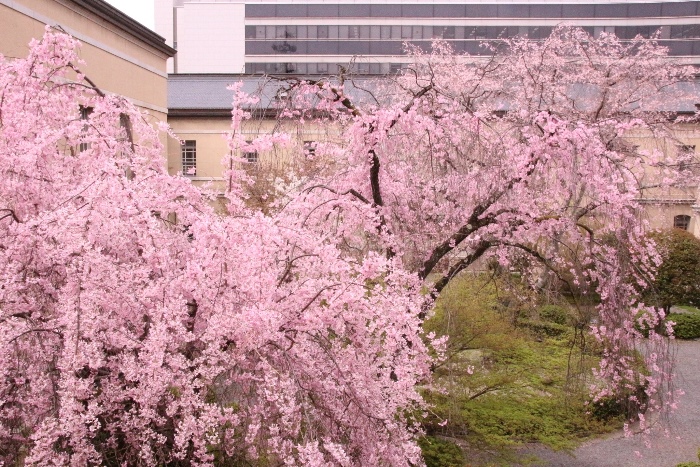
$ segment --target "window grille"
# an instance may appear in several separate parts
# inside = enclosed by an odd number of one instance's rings
[[[181,148],[182,162],[182,171],[184,175],[189,176],[196,176],[196,140],[185,140]]]

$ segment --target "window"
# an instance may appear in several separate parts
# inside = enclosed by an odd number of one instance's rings
[[[695,152],[696,148],[695,145],[689,145],[683,144],[677,146],[678,155],[677,162],[677,168],[682,171],[690,169],[694,164]]]
[[[677,215],[675,216],[674,217],[674,223],[673,227],[685,230],[688,230],[690,222],[690,216],[688,215]]]
[[[182,165],[182,173],[187,176],[196,176],[196,140],[185,140],[181,147]]]
[[[93,111],[93,107],[86,107],[81,105],[79,110],[80,112],[80,120],[85,122],[83,126],[83,133],[87,133],[88,127],[88,120]],[[78,149],[80,153],[90,148],[90,144],[84,142],[80,143]]]
[[[242,154],[243,159],[245,159],[247,163],[249,163],[254,164],[258,162],[258,152],[255,150],[244,150]],[[252,144],[252,141],[246,141],[247,144]]]

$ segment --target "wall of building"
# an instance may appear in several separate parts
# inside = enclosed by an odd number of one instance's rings
[[[218,191],[225,190],[225,181],[222,177],[224,169],[232,165],[254,172],[263,172],[282,177],[288,172],[293,160],[300,162],[293,155],[303,155],[309,145],[313,146],[317,143],[332,138],[327,129],[323,130],[312,125],[280,127],[279,123],[272,119],[253,120],[244,124],[242,131],[245,141],[252,141],[261,135],[269,134],[275,131],[283,131],[296,137],[286,146],[275,146],[269,150],[257,152],[254,162],[245,163],[246,154],[240,149],[231,152],[226,135],[230,132],[231,118],[223,116],[219,117],[169,117],[169,124],[177,136],[184,141],[196,141],[196,175],[185,175],[198,184],[209,184]],[[183,147],[176,140],[171,140],[168,145],[168,161],[170,174],[183,173],[182,158]]]
[[[26,0],[0,0],[0,51],[7,56],[23,57],[28,54],[28,44],[32,38],[42,38],[45,24],[60,27],[81,41],[82,45],[80,56],[87,63],[79,67],[104,92],[122,95],[152,114],[155,119],[165,121],[167,116],[167,79],[166,64],[167,54],[152,47],[126,32],[68,1]]]
[[[185,3],[182,7],[175,8],[178,48],[178,54],[175,73],[196,73],[205,70],[209,73],[243,73],[245,69],[245,59],[241,52],[245,39],[245,28],[244,23],[245,5],[237,3]]]

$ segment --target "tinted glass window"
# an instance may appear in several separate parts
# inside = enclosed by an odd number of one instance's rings
[[[380,32],[381,38],[382,39],[390,39],[391,37],[391,26],[381,26]]]
[[[276,10],[276,17],[306,17],[308,13],[306,4],[286,4],[278,3]]]
[[[465,13],[466,17],[483,17],[490,18],[498,16],[498,9],[497,5],[478,5],[470,4],[466,6]]]
[[[402,53],[402,43],[395,41],[383,41],[379,42],[370,42],[369,45],[370,49],[370,53],[376,55],[398,55]]]
[[[245,29],[245,38],[248,39],[252,38],[256,38],[256,26],[246,26]]]
[[[268,54],[273,53],[270,42],[256,41],[245,41],[245,52],[247,55],[256,54]]]
[[[370,16],[370,5],[362,4],[340,4],[339,7],[339,16],[344,17],[366,17]],[[315,8],[316,6],[315,4],[310,8]]]
[[[460,18],[465,17],[466,11],[466,7],[463,5],[434,5],[434,17],[456,18]]]
[[[552,31],[552,27],[542,26],[538,26],[529,28],[529,37],[535,39],[543,39],[548,38]]]
[[[698,2],[668,2],[662,4],[662,14],[665,16],[680,16],[695,15]]]
[[[245,17],[276,17],[276,10],[275,5],[266,4],[262,4],[254,5],[249,4],[245,6]]]
[[[338,55],[338,41],[315,41],[307,43],[307,53],[312,54],[321,54],[319,55],[327,54]]]
[[[562,11],[562,5],[530,5],[529,9],[530,17],[535,18],[557,18],[561,17]]]
[[[338,5],[320,4],[313,4],[308,10],[308,17],[337,17],[339,13]]]
[[[424,17],[433,17],[433,5],[421,5],[405,4],[401,6],[401,15],[404,17],[413,17],[417,18]]]
[[[578,4],[566,4],[561,6],[561,16],[564,18],[582,18],[595,17],[595,10],[594,5]]]
[[[480,43],[476,41],[462,41],[464,42],[458,43],[460,51],[462,51],[474,55],[483,54],[483,48],[480,47]]]
[[[599,17],[603,17],[622,18],[627,17],[627,5],[621,4],[599,4],[595,6],[595,16],[601,18]]]
[[[517,5],[499,4],[498,7],[498,16],[504,18],[512,17],[513,18],[525,18],[529,17],[529,5]]]
[[[656,16],[661,16],[661,4],[655,3],[636,3],[628,6],[628,15],[633,17]]]
[[[370,53],[370,49],[369,42],[365,41],[339,41],[338,53],[342,55],[366,55]]]
[[[502,37],[502,36],[506,30],[506,27],[500,26],[491,26],[486,28],[486,38],[490,39],[494,39]]]
[[[398,16],[401,8],[400,4],[382,4],[374,5],[374,4],[370,6],[370,16],[375,17],[394,17]]]
[[[275,54],[307,54],[307,42],[287,41],[282,41],[280,42],[272,42],[272,49]]]
[[[416,41],[411,43],[425,51],[427,51],[431,50],[432,46],[432,42],[426,41]]]
[[[693,42],[685,41],[660,41],[660,44],[664,46],[669,47],[669,51],[670,55],[691,55],[693,51]]]
[[[486,39],[487,33],[488,33],[487,28],[486,26],[479,26],[475,28],[474,28],[471,33],[471,37],[475,39]]]

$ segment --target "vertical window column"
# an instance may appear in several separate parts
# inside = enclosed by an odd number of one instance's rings
[[[196,140],[185,140],[181,147],[182,171],[183,175],[190,176],[196,176]]]

